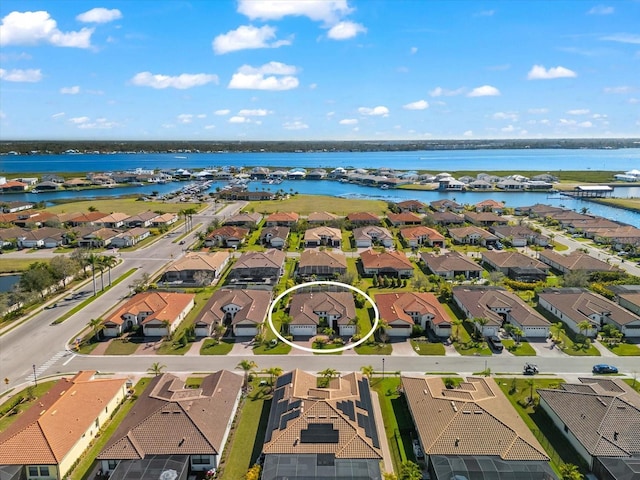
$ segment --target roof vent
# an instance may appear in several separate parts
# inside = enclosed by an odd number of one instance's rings
[[[618,440],[619,433],[618,432],[614,432],[613,435],[614,441],[618,441]]]
[[[460,442],[460,440],[461,439],[457,438],[455,440],[454,446],[455,444],[455,447],[458,447]]]
[[[454,401],[453,400],[450,402],[452,407],[454,411],[455,412],[459,411],[458,410],[456,405]]]

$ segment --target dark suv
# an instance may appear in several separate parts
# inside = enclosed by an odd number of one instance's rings
[[[487,340],[492,349],[493,349],[500,352],[502,351],[504,347],[499,337],[495,335],[494,335],[487,337]]]

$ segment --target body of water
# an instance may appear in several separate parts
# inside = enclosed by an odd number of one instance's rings
[[[20,281],[20,275],[0,275],[0,293],[7,292],[11,290],[14,285]]]

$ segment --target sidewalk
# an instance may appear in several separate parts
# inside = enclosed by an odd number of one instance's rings
[[[592,344],[600,353],[602,357],[619,357],[614,353],[612,352],[603,345],[598,341],[593,341]]]

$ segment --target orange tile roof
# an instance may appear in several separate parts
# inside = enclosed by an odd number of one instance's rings
[[[417,226],[415,227],[411,227],[405,228],[400,230],[401,235],[407,240],[421,237],[425,236],[429,238],[433,241],[444,241],[445,237],[437,231],[431,228],[423,226]]]
[[[375,295],[375,301],[379,311],[381,320],[388,323],[396,320],[400,320],[413,325],[414,323],[412,317],[406,312],[416,312],[421,315],[428,315],[432,316],[432,323],[438,325],[451,323],[451,319],[433,294],[429,293],[407,292],[399,292],[395,293],[380,293]]]
[[[379,269],[384,268],[390,268],[398,270],[413,269],[413,265],[404,253],[398,251],[382,252],[376,252],[370,249],[363,252],[360,255],[363,265],[365,269],[375,268]]]
[[[267,217],[267,222],[297,222],[299,218],[298,213],[294,212],[274,212]]]
[[[144,292],[136,295],[128,301],[106,320],[106,322],[120,325],[124,323],[123,316],[128,313],[132,314],[136,316],[142,312],[152,312],[141,323],[147,323],[153,320],[167,321],[171,324],[175,321],[177,317],[187,306],[195,298],[194,294],[163,292]]]

